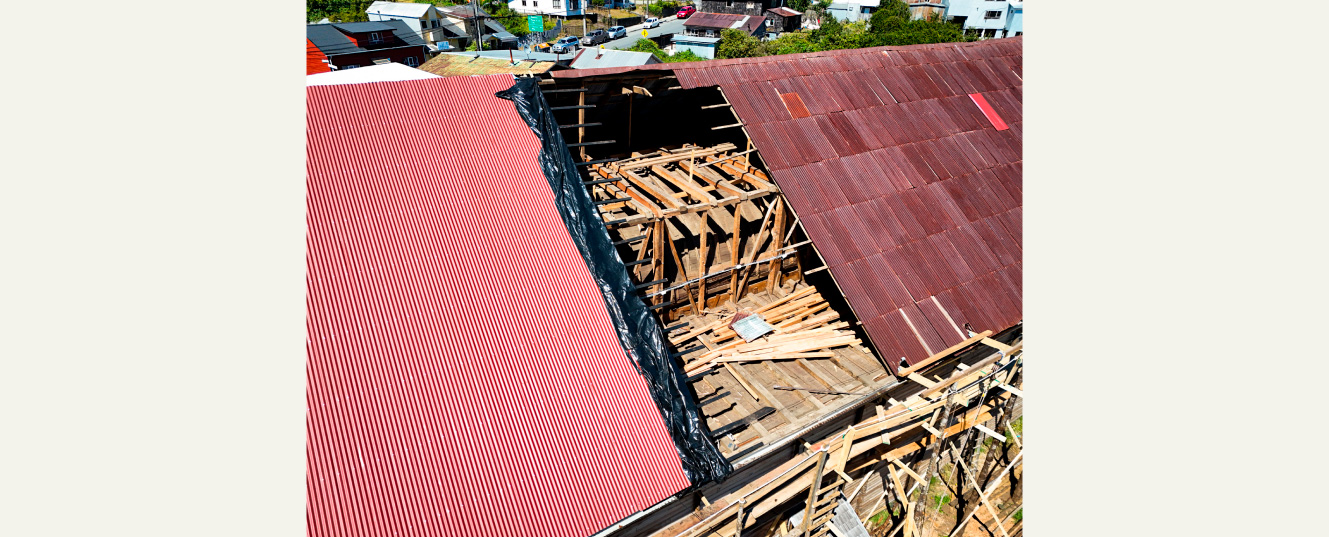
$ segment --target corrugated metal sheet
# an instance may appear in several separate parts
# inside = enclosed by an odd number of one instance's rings
[[[555,208],[552,193],[536,161],[538,142],[510,103],[493,96],[513,83],[510,74],[307,88],[308,118],[308,529],[310,536],[393,535],[537,535],[571,537],[588,536],[687,487],[680,460],[645,384],[621,348],[598,290]],[[465,100],[466,107],[420,107],[418,103]],[[504,139],[504,158],[494,158],[490,142]]]
[[[874,343],[892,364],[902,355],[914,363],[956,341],[956,327],[969,323],[975,331],[1005,329],[1022,320],[1019,296],[1022,145],[1022,37],[976,42],[842,50],[758,58],[667,64],[651,68],[672,70],[684,88],[718,85],[725,91],[776,181],[783,190]],[[622,73],[631,69],[552,73],[559,79]]]

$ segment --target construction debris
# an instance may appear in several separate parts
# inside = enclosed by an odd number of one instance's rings
[[[774,328],[772,333],[756,341],[744,341],[729,325],[731,319],[723,319],[689,332],[670,341],[677,347],[696,337],[709,349],[684,365],[688,375],[695,375],[727,362],[748,362],[768,360],[787,360],[805,358],[833,358],[832,349],[862,343],[849,328],[848,322],[835,322],[839,316],[813,287],[808,286],[755,310],[751,314],[763,316]]]

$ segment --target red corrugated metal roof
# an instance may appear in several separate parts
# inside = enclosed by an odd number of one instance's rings
[[[649,70],[672,70],[683,88],[720,85],[811,238],[876,346],[893,365],[902,354],[914,363],[956,341],[955,325],[1000,331],[1023,319],[1019,301],[1022,120],[1021,37],[974,42],[842,50],[803,54],[656,65]],[[625,73],[634,68],[554,72],[559,79]]]
[[[555,208],[552,192],[536,160],[539,144],[511,103],[493,96],[514,83],[510,74],[308,88],[308,391],[308,529],[310,536],[391,535],[536,535],[574,537],[588,536],[689,486],[679,456],[644,382],[620,346],[601,295]],[[420,107],[421,103],[461,98],[466,107]],[[503,140],[502,159],[493,153],[493,140]]]

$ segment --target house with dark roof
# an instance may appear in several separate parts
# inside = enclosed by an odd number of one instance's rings
[[[779,8],[768,9],[765,13],[767,24],[766,33],[774,35],[787,32],[797,31],[801,28],[803,13],[797,11],[786,7],[777,7]]]
[[[736,14],[741,15],[761,16],[764,11],[782,4],[777,0],[699,0],[697,7],[699,12],[706,13]]]
[[[766,31],[765,17],[761,16],[699,12],[689,17],[684,24],[684,32],[673,35],[672,42],[676,53],[685,50],[690,51],[705,59],[715,59],[715,50],[720,40],[722,31],[726,29],[735,29],[759,38],[765,37]]]
[[[406,22],[398,20],[321,24],[307,24],[307,74],[386,63],[401,63],[411,67],[417,67],[425,62],[429,53],[427,45]],[[324,70],[321,65],[328,66]]]
[[[438,42],[457,38],[464,36],[464,31],[444,19],[433,4],[400,2],[375,1],[366,10],[366,14],[369,21],[380,21],[401,20],[413,29],[419,37],[428,44],[437,46]]]

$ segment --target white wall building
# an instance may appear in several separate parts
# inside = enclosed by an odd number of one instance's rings
[[[1007,0],[949,0],[946,15],[948,20],[963,23],[966,33],[975,34],[982,38],[1014,37],[1017,33],[1022,33],[1022,2],[1015,2],[1020,12],[1020,19],[1017,23],[1019,30],[1012,29],[1007,23],[1014,11]]]
[[[432,46],[439,41],[446,41],[448,36],[444,32],[443,26],[446,22],[433,5],[429,4],[375,1],[367,8],[366,12],[369,21],[403,20],[424,40]]]
[[[585,3],[590,0],[508,0],[509,7],[516,12],[529,15],[538,14],[559,17],[579,16],[584,14]]]

